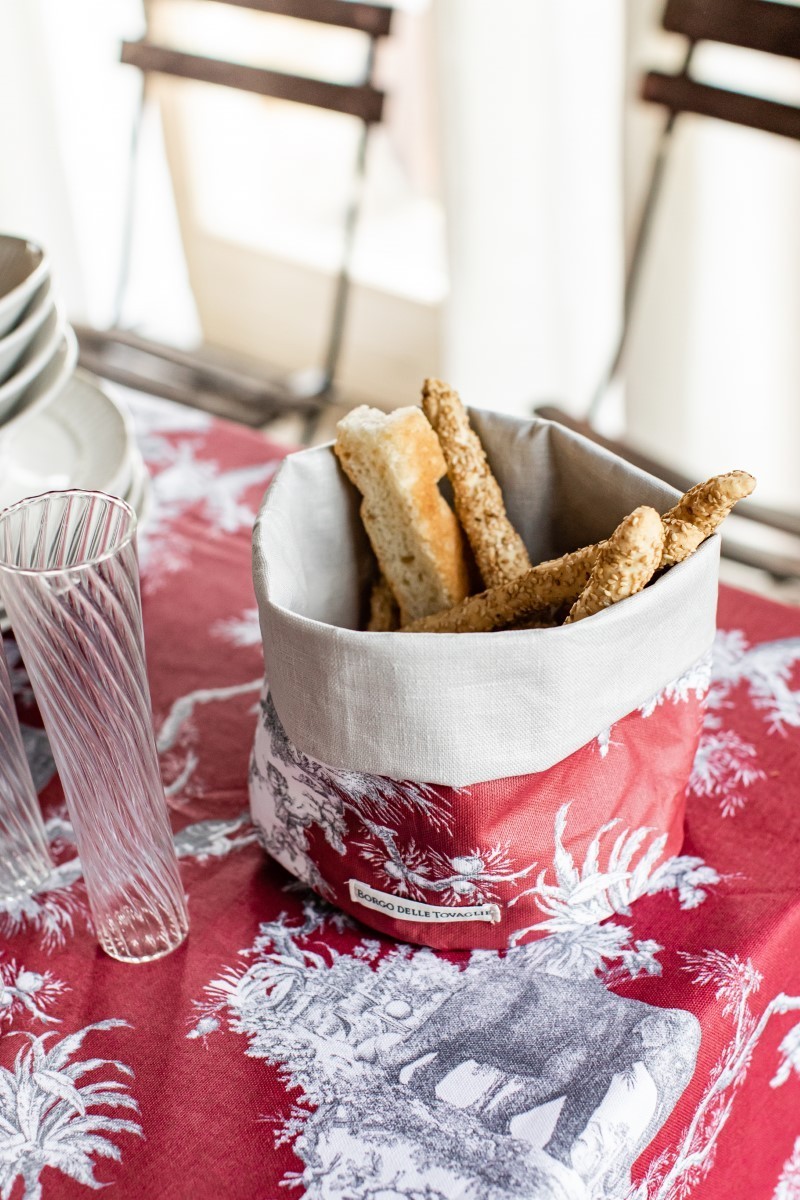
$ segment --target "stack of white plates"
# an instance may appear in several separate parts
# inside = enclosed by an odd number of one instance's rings
[[[55,489],[78,488],[102,491],[124,498],[142,520],[149,492],[148,474],[133,436],[129,414],[89,376],[75,370],[77,343],[56,299],[45,252],[24,239],[0,235],[0,511],[28,496]],[[0,605],[0,629],[5,626],[5,615]]]
[[[56,489],[75,488],[101,491],[124,498],[140,516],[148,494],[148,476],[143,460],[134,440],[129,415],[119,404],[102,390],[91,376],[77,370],[51,403],[29,420],[14,425],[7,431],[0,425],[0,511],[25,497]]]

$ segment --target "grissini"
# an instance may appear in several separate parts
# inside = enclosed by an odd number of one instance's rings
[[[588,582],[571,609],[564,623],[572,623],[593,615],[642,590],[660,566],[664,544],[665,533],[661,518],[655,509],[642,505],[625,517],[599,551]]]
[[[487,588],[509,582],[525,574],[532,565],[523,541],[508,519],[501,489],[490,468],[483,446],[470,424],[468,415],[456,391],[439,379],[427,378],[422,386],[422,407],[439,440],[446,463],[457,514],[471,547],[484,584]]]
[[[437,486],[447,468],[436,436],[420,408],[399,409],[388,415],[365,405],[353,410],[338,425],[334,450],[346,474],[362,494],[361,517],[381,569],[398,602],[402,624],[452,606],[468,595],[469,585],[461,531],[453,512]]]
[[[678,503],[662,517],[666,532],[661,566],[666,567],[684,560],[708,537],[713,534],[738,501],[750,495],[756,486],[756,479],[745,471],[735,471],[717,476],[697,485],[684,494]]]
[[[606,543],[600,542],[539,565],[512,584],[489,589],[468,599],[447,612],[441,612],[406,627],[402,632],[487,632],[508,627],[528,619],[533,622],[565,603],[574,604],[587,582],[597,557]],[[686,558],[708,537],[714,533],[738,499],[750,493],[756,484],[753,477],[741,471],[714,477],[690,490],[662,519],[665,529],[660,567],[669,566]]]
[[[545,619],[564,603],[573,603],[586,585],[599,550],[599,546],[589,546],[532,568],[524,575],[509,583],[500,585],[468,598],[448,611],[437,613],[404,626],[401,632],[487,632],[506,627],[527,617],[536,622],[539,614]]]

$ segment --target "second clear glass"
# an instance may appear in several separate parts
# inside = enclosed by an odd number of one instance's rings
[[[106,953],[125,962],[146,962],[173,951],[186,937],[188,920],[155,747],[143,642],[134,513],[123,501],[100,493],[66,491],[26,499],[0,514],[0,590],[46,727],[73,825],[98,938]]]
[[[0,903],[8,905],[39,889],[52,871],[41,813],[18,723],[2,641],[0,636]]]

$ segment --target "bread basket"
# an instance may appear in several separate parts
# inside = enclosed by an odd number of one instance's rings
[[[250,770],[251,810],[268,853],[327,899],[385,934],[439,948],[504,948],[559,930],[559,921],[598,922],[647,891],[661,864],[679,851],[683,835],[684,793],[699,736],[716,616],[719,537],[709,538],[694,555],[621,604],[576,624],[555,628],[472,634],[369,633],[358,630],[371,555],[358,517],[358,499],[328,445],[288,457],[263,502],[254,530],[253,569],[265,653],[265,681]],[[643,503],[664,511],[678,499],[676,491],[562,426],[472,410],[470,416],[504,492],[507,509],[536,562],[606,537],[626,514]]]

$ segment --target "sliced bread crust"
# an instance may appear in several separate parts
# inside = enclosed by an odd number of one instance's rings
[[[398,409],[389,415],[363,405],[350,413],[338,424],[334,449],[346,474],[363,495],[361,517],[383,573],[398,600],[402,624],[456,605],[468,594],[469,582],[461,531],[454,513],[439,491],[438,483],[447,469],[437,437],[423,413],[417,408]]]

